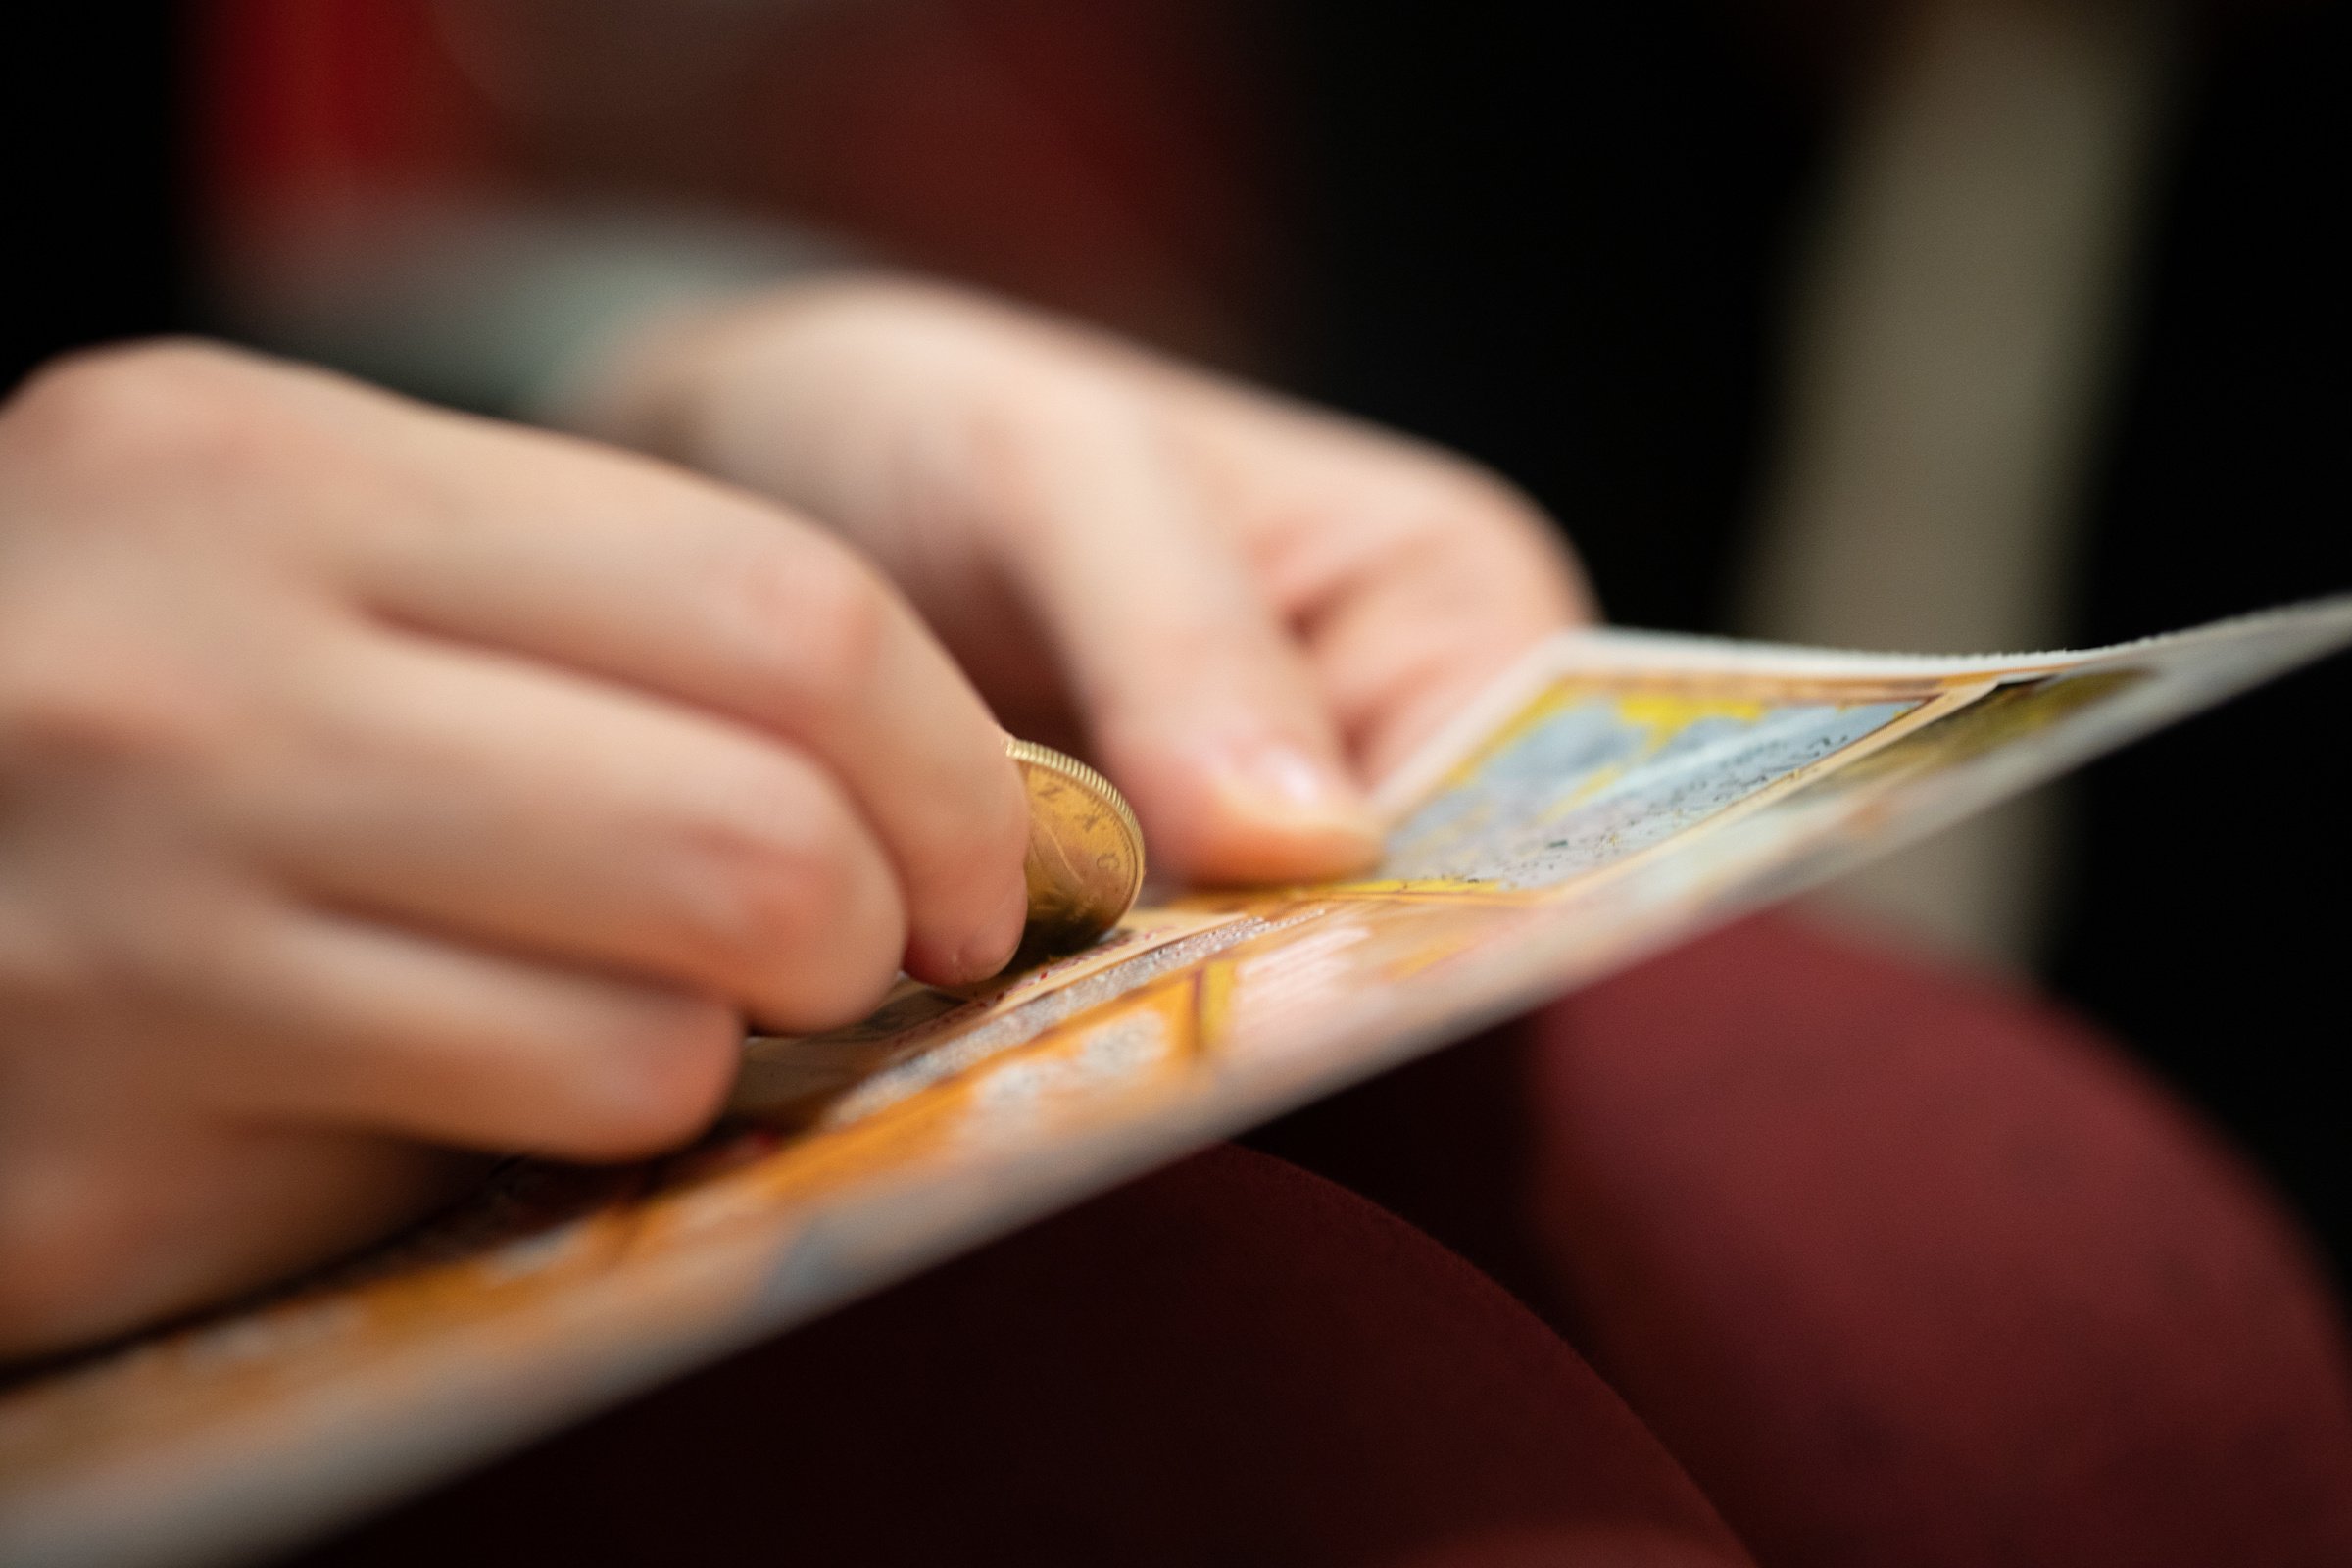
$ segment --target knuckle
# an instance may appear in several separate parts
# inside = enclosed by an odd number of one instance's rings
[[[1544,514],[1530,496],[1502,474],[1476,462],[1450,453],[1435,454],[1423,475],[1417,512],[1454,527],[1465,522],[1513,528],[1544,528]]]
[[[147,763],[184,764],[208,750],[230,719],[228,695],[147,634],[114,616],[53,613],[19,622],[21,636],[0,634],[0,776],[43,772],[125,771]]]
[[[1015,319],[1001,307],[967,291],[927,281],[866,279],[831,283],[822,312],[833,333],[856,342],[863,352],[880,360],[903,365],[930,379],[956,377],[1005,357],[1016,341]]]
[[[168,340],[81,351],[50,363],[28,380],[7,410],[10,421],[27,443],[59,464],[107,475],[219,463],[225,457],[242,457],[268,438],[267,420],[253,396],[251,368],[235,353],[190,341]]]
[[[759,645],[777,649],[776,684],[789,694],[789,706],[815,705],[829,709],[858,709],[876,683],[899,620],[892,591],[875,570],[848,549],[812,533],[798,540],[771,542],[736,567],[732,586],[736,600],[745,607]]]
[[[688,849],[697,886],[692,911],[696,939],[730,956],[734,967],[756,964],[797,945],[816,921],[822,908],[845,894],[850,878],[842,857],[775,819],[773,808],[755,808],[701,825]]]
[[[685,903],[691,943],[719,958],[728,974],[751,985],[787,967],[806,967],[808,956],[835,952],[873,921],[875,869],[859,852],[847,810],[823,797],[797,769],[749,768],[728,786],[713,789],[704,808],[680,828],[681,854],[688,881]]]
[[[716,1116],[731,1083],[743,1034],[737,1014],[718,1003],[679,995],[633,1008],[589,1048],[584,1069],[564,1075],[571,1096],[568,1114],[550,1142],[552,1152],[582,1158],[630,1158],[658,1152],[691,1140]]]
[[[1060,511],[1072,454],[1085,453],[1140,466],[1147,470],[1165,466],[1174,447],[1172,434],[1152,403],[1117,376],[1054,357],[1033,360],[1004,355],[972,372],[974,387],[961,412],[957,444],[959,460],[950,466],[963,495],[944,498],[940,504],[977,509],[984,522],[1015,539],[1026,538]]]
[[[1536,501],[1505,477],[1467,459],[1444,453],[1430,458],[1410,482],[1390,487],[1387,551],[1389,569],[1420,584],[1427,595],[1457,599],[1467,606],[1499,592],[1512,602],[1540,610],[1544,618],[1570,616],[1589,610],[1589,592],[1566,537]]]

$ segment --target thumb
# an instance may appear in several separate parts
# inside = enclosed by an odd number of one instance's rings
[[[1236,545],[1201,514],[1198,493],[1146,423],[1095,403],[1073,412],[1085,423],[1081,434],[1056,425],[1056,440],[1026,443],[1011,503],[1024,514],[998,533],[1011,544],[1011,576],[1058,655],[1105,772],[1127,793],[1144,824],[1155,863],[1188,881],[1269,882],[1318,880],[1363,870],[1379,858],[1381,832],[1344,757],[1335,717],[1303,655],[1259,591]]]

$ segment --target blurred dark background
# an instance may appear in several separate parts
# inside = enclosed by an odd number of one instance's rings
[[[1638,624],[1726,630],[1774,427],[1773,375],[1797,224],[1822,172],[1852,65],[1835,41],[1775,31],[1745,8],[1687,4],[1585,10],[1470,0],[1434,26],[1429,7],[1295,0],[1305,119],[1318,159],[1316,392],[1479,454],[1527,486],[1569,525],[1614,615]],[[2195,15],[2151,191],[2081,508],[2068,640],[2115,642],[2352,586],[2345,452],[2352,244],[2329,212],[2352,183],[2352,9],[2333,5]],[[2322,1086],[2352,1038],[2338,988],[2347,967],[2352,663],[2340,658],[2096,764],[2078,788],[2042,973],[2234,1134],[2284,1188],[2343,1270],[2352,1265],[2352,1147],[2345,1104]]]
[[[665,8],[644,0],[213,0],[172,8],[40,8],[0,54],[1,147],[12,202],[0,379],[70,344],[223,320],[221,278],[260,274],[283,237],[353,223],[389,202],[685,201],[842,232],[897,258],[1077,313],[1464,448],[1524,485],[1569,527],[1616,619],[1675,629],[1735,630],[1785,427],[1796,291],[1825,195],[1910,12],[1805,0],[1666,0],[1644,7],[1568,8],[1516,0],[705,0]],[[2136,189],[2057,563],[2066,639],[2104,643],[2352,586],[2344,473],[2347,226],[2326,218],[2349,187],[2348,5],[2283,4],[2164,8],[2163,88]],[[2097,765],[2076,788],[2034,966],[2229,1130],[2304,1213],[2340,1271],[2352,1264],[2352,1142],[2325,1073],[2349,1042],[2338,995],[2352,859],[2338,816],[2352,794],[2352,663],[2337,660]]]
[[[1640,625],[1728,630],[1776,418],[1770,400],[1799,225],[1823,172],[1866,38],[1726,4],[1570,9],[1484,0],[1444,7],[1291,0],[1300,117],[1316,161],[1312,387],[1319,395],[1477,453],[1529,488],[1568,524],[1614,616]],[[2080,506],[2068,640],[2105,644],[2352,586],[2346,450],[2352,243],[2332,211],[2352,184],[2352,9],[2341,4],[2200,11],[2190,18]],[[2285,1190],[2344,1272],[2352,1266],[2352,1115],[2324,1081],[2352,1039],[2339,991],[2351,942],[2352,662],[2339,658],[2096,764],[2078,787],[2042,975],[2230,1130]]]

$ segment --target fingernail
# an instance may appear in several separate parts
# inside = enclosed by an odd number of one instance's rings
[[[1273,742],[1237,752],[1226,771],[1231,785],[1249,804],[1264,814],[1311,821],[1320,826],[1376,835],[1378,829],[1366,802],[1351,781],[1299,747],[1286,742]]]
[[[1004,969],[1016,952],[1026,921],[1027,905],[1025,884],[1017,881],[1013,883],[981,930],[963,944],[956,954],[956,969],[960,982],[967,984],[991,978]]]

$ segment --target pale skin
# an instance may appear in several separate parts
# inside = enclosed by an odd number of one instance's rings
[[[617,1160],[680,1145],[715,1114],[746,1024],[808,1030],[860,1016],[899,972],[955,984],[1000,968],[1019,937],[1025,806],[999,728],[1084,747],[1134,800],[1158,867],[1181,879],[1290,880],[1357,871],[1378,853],[1365,786],[1534,640],[1590,612],[1576,569],[1524,500],[1464,463],[995,304],[917,284],[873,281],[794,286],[649,326],[582,383],[562,416],[597,441],[448,415],[319,372],[193,343],[117,349],[53,366],[0,409],[0,1357],[68,1348],[215,1301],[356,1247],[447,1200],[497,1152]]]

